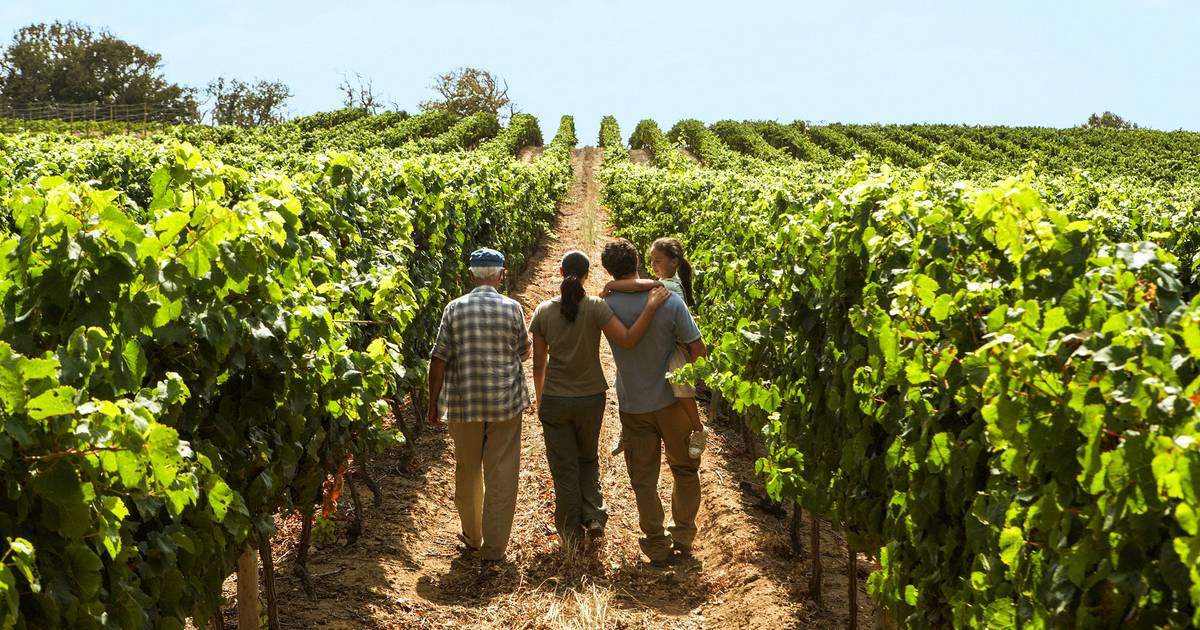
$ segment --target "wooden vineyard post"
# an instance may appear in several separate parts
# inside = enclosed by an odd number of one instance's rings
[[[822,597],[822,570],[820,546],[820,540],[819,521],[815,513],[811,513],[810,521],[811,523],[810,552],[811,563],[809,589],[811,595],[816,603],[819,605]]]
[[[789,536],[791,545],[792,553],[798,556],[802,551],[803,546],[801,536],[801,523],[803,511],[799,503],[795,503],[794,507],[792,520],[790,526]]]
[[[850,616],[848,628],[851,630],[857,630],[858,624],[857,611],[858,613],[857,597],[858,593],[857,574],[857,556],[852,546],[848,542],[847,546],[848,552],[848,562],[847,566],[848,576],[848,604]]]
[[[749,421],[748,410],[739,414],[732,414],[730,415],[737,418],[740,431],[743,441],[754,460],[757,460],[759,455],[753,432],[751,430]]]
[[[263,570],[263,587],[266,599],[268,618],[268,626],[270,630],[280,630],[277,600],[275,588],[273,560],[272,550],[269,537],[259,536],[259,553]]]
[[[256,551],[252,545],[248,545],[238,560],[237,575],[237,596],[238,630],[257,630],[259,623],[259,593],[258,564]]]
[[[390,409],[395,420],[396,426],[401,432],[405,438],[405,446],[411,446],[413,436],[414,438],[415,425],[409,425],[405,419],[405,409],[402,400],[394,397],[388,401]],[[418,415],[414,412],[414,416]]]
[[[314,513],[306,513],[303,517],[301,534],[294,571],[301,581],[301,585],[310,601],[316,601],[317,597],[307,570],[308,551],[311,545],[311,532]]]
[[[413,432],[414,437],[422,434],[428,410],[425,404],[423,404],[423,397],[419,392],[419,388],[412,388],[409,392],[409,396],[416,420]]]

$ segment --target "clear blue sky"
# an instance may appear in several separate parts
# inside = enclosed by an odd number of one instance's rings
[[[519,107],[538,116],[548,136],[563,113],[574,113],[582,144],[594,144],[601,115],[616,114],[626,137],[640,118],[655,118],[665,130],[682,117],[712,122],[726,118],[854,122],[907,122],[1071,126],[1106,108],[1149,128],[1200,130],[1200,3],[1195,0],[940,0],[917,3],[870,0],[819,3],[745,0],[730,2],[428,0],[424,2],[253,1],[8,0],[0,4],[0,36],[6,44],[17,28],[36,21],[71,20],[108,29],[118,36],[163,55],[168,79],[201,88],[214,77],[280,79],[293,89],[288,111],[294,116],[339,107],[341,74],[356,72],[371,78],[386,102],[414,111],[438,73],[464,64],[490,70],[505,78]]]

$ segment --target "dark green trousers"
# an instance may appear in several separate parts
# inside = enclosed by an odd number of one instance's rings
[[[605,525],[608,517],[600,486],[598,442],[607,397],[602,393],[585,397],[567,397],[543,396],[539,412],[555,494],[555,522],[557,530],[564,543],[575,542],[583,533],[583,524],[594,519]]]

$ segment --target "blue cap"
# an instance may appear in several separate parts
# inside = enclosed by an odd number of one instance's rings
[[[496,250],[489,248],[481,248],[471,253],[469,260],[469,267],[502,267],[506,264],[503,254]]]

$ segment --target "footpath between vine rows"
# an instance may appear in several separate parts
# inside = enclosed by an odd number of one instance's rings
[[[311,550],[308,566],[318,599],[310,601],[293,574],[300,520],[282,518],[273,545],[283,628],[435,628],[472,627],[539,628],[831,628],[848,626],[845,540],[821,521],[824,596],[820,605],[810,597],[808,553],[792,554],[787,520],[759,507],[752,457],[735,419],[708,416],[711,438],[701,466],[703,497],[694,560],[665,570],[651,568],[637,550],[637,516],[624,459],[607,456],[619,430],[615,391],[610,391],[601,439],[602,484],[611,515],[606,535],[581,553],[563,554],[551,521],[554,498],[539,421],[531,408],[525,415],[522,433],[520,487],[508,563],[497,572],[482,573],[475,562],[459,558],[456,548],[459,525],[453,502],[453,457],[447,433],[425,431],[408,447],[400,447],[371,462],[386,499],[379,508],[366,504],[364,533],[352,547],[343,540]],[[572,156],[576,177],[568,202],[561,208],[551,235],[540,244],[512,295],[523,304],[527,317],[541,301],[558,294],[558,259],[571,248],[587,251],[595,266],[587,290],[596,294],[606,280],[598,258],[607,235],[605,211],[599,204],[600,149],[584,148]],[[874,627],[874,606],[862,591],[857,612],[860,629]],[[616,371],[606,343],[602,343],[602,361],[610,383]],[[670,475],[664,464],[660,492],[669,511]],[[859,562],[861,586],[870,566]],[[353,507],[344,497],[340,517]]]

